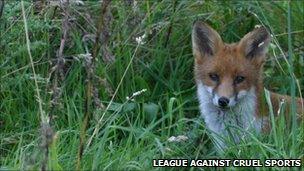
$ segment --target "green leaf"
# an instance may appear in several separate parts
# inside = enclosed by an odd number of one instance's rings
[[[61,166],[58,161],[57,145],[56,144],[58,138],[55,134],[55,136],[52,143],[51,142],[50,149],[50,156],[48,164],[50,170],[54,170],[59,171],[63,170]]]
[[[145,118],[147,118],[148,122],[152,122],[156,117],[159,110],[159,106],[154,103],[144,103],[143,108],[145,114]]]

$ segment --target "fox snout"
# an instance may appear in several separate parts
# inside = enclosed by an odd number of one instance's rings
[[[228,105],[230,100],[228,98],[224,97],[220,97],[218,100],[218,105],[223,108],[226,107],[228,106],[226,105]]]
[[[212,101],[214,105],[222,109],[226,109],[232,107],[234,107],[236,104],[238,100],[237,98],[237,94],[234,94],[230,96],[223,96],[215,92],[214,92],[212,97]]]
[[[224,109],[231,108],[237,105],[243,98],[244,97],[248,94],[248,91],[246,90],[241,90],[240,92],[236,92],[232,94],[229,96],[222,95],[215,92],[213,93],[212,100],[213,104],[218,107],[222,109]]]
[[[233,107],[236,103],[237,97],[236,98],[237,93],[236,95],[233,85],[233,82],[228,78],[229,79],[224,79],[220,82],[219,82],[217,87],[215,88],[214,89],[213,101],[214,105],[215,105],[221,108]]]
[[[212,101],[213,105],[221,109],[228,109],[233,107],[237,105],[248,93],[248,91],[246,90],[242,90],[238,92],[235,92],[232,88],[232,90],[230,93],[228,88],[223,87],[223,90],[220,89],[221,86],[219,86],[214,88],[212,87],[207,87],[207,90],[210,94],[211,99],[212,97]]]
[[[213,97],[213,104],[216,106],[222,108],[220,109],[225,109],[229,107],[233,107],[236,104],[234,99],[233,98],[229,98],[225,97],[224,96],[220,97],[216,95],[217,96]]]

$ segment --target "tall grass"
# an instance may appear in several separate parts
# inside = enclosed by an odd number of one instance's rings
[[[100,52],[96,54],[93,83],[102,107],[96,107],[93,103],[95,96],[87,91],[87,83],[86,54],[94,49],[98,21],[100,17],[101,9],[99,1],[84,1],[83,5],[75,4],[72,0],[68,7],[69,13],[69,30],[62,56],[65,62],[62,69],[62,81],[55,77],[52,72],[56,62],[63,31],[62,23],[64,19],[63,10],[55,1],[41,5],[24,0],[24,11],[19,1],[5,1],[4,11],[0,19],[0,89],[0,169],[40,169],[45,158],[41,144],[40,128],[41,117],[36,113],[50,113],[52,97],[50,93],[54,80],[58,79],[61,95],[52,114],[52,128],[55,132],[49,151],[46,169],[61,170],[76,169],[76,160],[80,159],[79,169],[137,170],[152,169],[152,158],[185,158],[189,159],[206,158],[258,158],[263,160],[269,158],[303,158],[304,124],[295,124],[295,107],[293,102],[290,112],[283,109],[287,108],[283,103],[281,113],[288,112],[293,118],[291,129],[286,129],[287,121],[280,119],[271,133],[266,135],[250,135],[250,139],[232,147],[220,155],[215,151],[199,113],[192,70],[193,64],[190,35],[193,21],[200,19],[205,20],[217,30],[226,42],[238,41],[243,35],[253,29],[255,25],[266,25],[274,37],[269,51],[264,74],[265,87],[270,90],[294,97],[304,93],[304,56],[303,52],[304,38],[304,4],[299,1],[281,1],[275,2],[257,1],[253,2],[245,1],[220,2],[202,1],[112,1],[109,27],[110,31],[108,49],[116,58],[112,63],[104,59],[103,39],[101,35]],[[86,129],[81,133],[85,112],[85,106],[88,106],[91,116]],[[168,138],[179,135],[187,136],[187,140],[180,142],[169,142]],[[84,134],[84,150],[81,158],[77,157],[79,152],[79,138]],[[92,95],[91,104],[87,105],[85,101],[88,95]],[[144,90],[140,95],[132,96],[136,91]],[[41,107],[36,101],[39,92]],[[142,42],[137,42],[139,37],[143,37]]]

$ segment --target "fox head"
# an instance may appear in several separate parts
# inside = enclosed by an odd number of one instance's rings
[[[198,21],[194,23],[192,34],[192,40],[193,52],[195,59],[195,77],[197,84],[202,84],[209,94],[213,104],[221,109],[231,108],[238,104],[248,93],[256,88],[261,81],[262,70],[264,61],[265,61],[267,49],[271,39],[270,35],[265,27],[260,27],[255,29],[247,34],[237,43],[228,44],[223,42],[219,34],[209,26],[202,22]]]

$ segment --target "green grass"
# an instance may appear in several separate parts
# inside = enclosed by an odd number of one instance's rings
[[[163,158],[184,158],[188,159],[205,158],[257,158],[262,160],[271,158],[304,158],[304,124],[286,130],[286,121],[280,120],[273,131],[268,135],[251,135],[248,141],[233,146],[221,155],[216,153],[204,125],[199,115],[193,71],[193,59],[191,45],[191,24],[198,19],[205,20],[218,31],[226,42],[237,41],[258,24],[267,26],[274,37],[269,51],[264,73],[265,88],[276,92],[298,96],[304,93],[304,4],[300,1],[291,1],[289,9],[287,1],[270,2],[262,1],[234,1],[230,2],[194,1],[184,1],[138,1],[136,6],[128,6],[122,1],[114,1],[111,5],[112,20],[110,28],[109,48],[116,60],[112,63],[103,62],[101,52],[97,57],[95,73],[98,78],[105,80],[96,82],[99,97],[105,108],[97,109],[91,104],[90,109],[92,114],[86,134],[85,149],[81,163],[81,169],[136,170],[154,169],[163,170],[159,168],[152,168],[152,159]],[[0,166],[0,170],[24,170],[39,169],[44,158],[40,132],[41,116],[49,115],[51,111],[50,103],[51,97],[50,91],[55,79],[51,62],[55,60],[60,44],[62,33],[61,23],[64,18],[61,9],[47,4],[39,11],[28,1],[24,2],[26,22],[28,29],[29,45],[26,39],[25,22],[23,18],[20,2],[8,1],[5,5],[3,14],[0,19]],[[83,35],[96,34],[96,27],[100,12],[100,2],[90,1],[81,6],[72,4],[69,8],[71,19],[67,42],[63,54],[66,59],[63,79],[57,78],[58,84],[62,92],[59,103],[52,112],[54,116],[51,124],[56,137],[49,150],[48,169],[58,170],[63,169],[75,169],[79,144],[80,131],[84,118],[87,83],[87,75],[83,56],[86,52],[86,46],[90,53],[94,45],[92,41],[83,42]],[[189,139],[183,142],[168,142],[168,137],[186,135]],[[36,74],[37,87],[34,81],[35,76],[32,71],[27,45],[30,49]],[[147,90],[130,101],[125,98],[142,89]],[[39,88],[43,113],[40,112],[36,89]],[[135,38],[147,34],[143,44],[137,44]],[[92,136],[98,124],[99,129],[96,135]],[[86,144],[91,137],[92,139],[90,146]],[[292,79],[291,75],[295,75],[297,80]],[[111,98],[117,89],[112,103]],[[293,109],[289,116],[295,115]],[[108,111],[103,110],[109,105]]]

